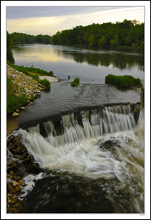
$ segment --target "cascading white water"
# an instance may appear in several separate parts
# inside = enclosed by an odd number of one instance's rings
[[[61,122],[63,129],[63,133],[57,136],[56,133],[57,133],[52,122],[43,123],[48,136],[44,138],[40,133],[39,125],[35,126],[37,127],[28,128],[28,132],[26,131],[20,130],[22,137],[22,142],[33,155],[43,168],[56,169],[67,170],[81,174],[85,174],[92,177],[99,177],[101,173],[108,178],[112,177],[121,169],[118,162],[114,158],[110,158],[110,155],[100,151],[99,147],[96,144],[97,142],[103,134],[118,132],[122,130],[126,131],[132,129],[135,124],[134,118],[129,105],[127,106],[119,106],[105,107],[102,111],[97,111],[93,110],[90,115],[89,111],[81,111],[82,121],[82,126],[78,124],[78,121],[74,118],[74,114],[71,114],[63,116]],[[106,163],[106,167],[111,167],[111,172],[102,171],[105,163]],[[95,172],[91,172],[92,169]]]
[[[124,106],[123,105],[119,106],[106,107],[102,110],[92,110],[91,113],[88,111],[82,111],[80,112],[82,119],[82,125],[84,126],[79,125],[77,120],[78,119],[74,118],[74,113],[62,116],[62,120],[60,122],[63,128],[63,134],[59,135],[58,136],[53,123],[53,122],[49,121],[45,123],[44,124],[45,129],[48,137],[46,138],[53,147],[62,146],[69,143],[77,142],[86,138],[88,139],[91,138],[99,137],[106,133],[112,133],[117,132],[123,130],[127,130],[132,129],[135,125],[134,115],[131,110],[130,105],[126,105]],[[40,128],[38,124],[37,126],[29,128],[28,129],[29,132],[34,133],[40,133]]]
[[[117,185],[117,191],[127,188],[132,197],[132,202],[135,206],[131,209],[135,212],[143,212],[143,178],[144,170],[143,166],[144,162],[144,157],[143,150],[144,152],[143,131],[142,122],[135,127],[135,122],[133,114],[131,111],[130,106],[114,106],[110,107],[106,107],[100,112],[94,110],[89,113],[89,111],[85,112],[81,112],[82,120],[82,125],[78,124],[78,121],[74,118],[74,114],[62,116],[61,122],[63,130],[62,134],[58,136],[53,123],[49,121],[44,124],[48,137],[43,137],[40,133],[39,124],[35,127],[31,128],[27,131],[20,129],[20,133],[22,137],[22,142],[26,147],[28,151],[32,154],[41,167],[51,170],[67,171],[67,172],[75,174],[79,176],[85,176],[94,179],[115,180],[119,181],[120,185]],[[108,196],[111,200],[112,198],[110,190]]]

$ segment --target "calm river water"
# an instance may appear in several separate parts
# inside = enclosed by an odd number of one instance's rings
[[[35,44],[27,45],[21,45],[13,49],[13,55],[15,60],[15,64],[20,65],[37,67],[48,71],[52,70],[54,73],[54,75],[62,79],[67,79],[69,74],[71,76],[71,80],[75,77],[79,77],[81,82],[86,83],[90,82],[93,83],[99,83],[104,84],[105,80],[105,76],[109,74],[124,75],[131,75],[138,78],[144,80],[144,58],[143,54],[141,54],[108,50],[99,50],[85,49],[66,46],[60,46]]]

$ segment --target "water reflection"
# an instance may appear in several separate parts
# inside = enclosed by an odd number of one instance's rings
[[[90,65],[97,66],[102,65],[100,66],[112,67],[116,67],[120,69],[120,70],[127,69],[131,69],[135,67],[139,69],[137,70],[144,71],[144,60],[141,55],[130,55],[119,53],[84,53],[65,51],[57,51],[59,56],[61,53],[63,56],[67,58],[71,58],[78,63],[87,63]]]
[[[63,56],[60,55],[55,52],[57,51],[52,48],[45,45],[43,47],[35,45],[23,45],[21,46],[15,47],[13,50],[14,58],[17,58],[17,60],[25,59],[30,62],[31,60],[32,59],[33,59],[38,62],[55,62],[64,61],[64,60]]]
[[[22,59],[23,56],[27,61],[33,59],[38,62],[40,61],[47,62],[58,62],[73,61],[73,60],[78,63],[86,63],[90,65],[97,66],[114,67],[121,69],[119,70],[136,68],[140,71],[144,71],[144,59],[143,55],[139,54],[135,54],[122,52],[112,51],[107,51],[101,50],[103,51],[83,49],[71,47],[58,46],[50,45],[39,45],[35,44],[37,45],[25,45],[14,48],[13,52],[15,57],[17,56],[17,59]]]

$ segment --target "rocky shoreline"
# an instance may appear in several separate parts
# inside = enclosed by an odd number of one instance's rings
[[[26,176],[30,174],[38,174],[41,170],[38,164],[34,162],[34,158],[28,152],[25,146],[22,145],[20,136],[10,135],[7,139],[7,213],[18,213],[22,206],[22,202],[19,199],[24,184],[23,179]]]

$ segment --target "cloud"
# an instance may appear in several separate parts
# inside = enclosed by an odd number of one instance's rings
[[[7,30],[10,32],[22,32],[32,34],[34,35],[39,34],[47,34],[52,35],[59,31],[72,28],[79,25],[84,25],[82,26],[88,25],[94,23],[103,23],[110,22],[114,23],[118,21],[121,22],[125,19],[129,20],[133,20],[135,19],[141,22],[144,22],[144,8],[142,7],[126,7],[128,8],[123,7],[123,8],[114,9],[108,10],[107,9],[103,11],[88,12],[77,14],[58,16],[41,17],[21,19],[8,19],[7,22]]]
[[[34,35],[39,34],[50,34],[50,35],[54,33],[58,30],[57,27],[57,26],[63,22],[65,18],[63,17],[40,17],[38,18],[19,19],[8,19],[7,22],[7,30],[10,32],[22,32],[32,34]]]
[[[22,18],[20,19],[27,18],[42,17],[59,16],[63,16],[77,14],[85,13],[90,12],[101,11],[106,10],[110,10],[114,8],[120,8],[118,7],[108,7],[92,6],[94,7],[86,6],[42,6],[16,6],[18,7],[12,6],[7,6],[7,19],[15,19]]]

